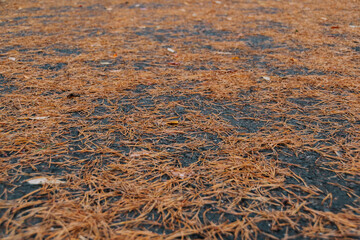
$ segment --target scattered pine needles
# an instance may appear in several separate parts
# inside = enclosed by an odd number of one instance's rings
[[[357,1],[155,1],[44,1],[0,1],[0,170],[0,238],[5,239],[251,239],[360,238],[359,184],[360,180],[360,116],[359,75],[360,23],[356,16],[360,9]]]

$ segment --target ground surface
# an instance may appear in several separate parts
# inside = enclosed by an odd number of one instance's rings
[[[279,1],[272,0],[256,1],[124,1],[106,0],[8,1],[0,1],[0,238],[5,239],[257,239],[309,239],[316,238],[355,239],[360,237],[360,82],[360,35],[359,0]],[[43,184],[31,181],[43,178]]]

